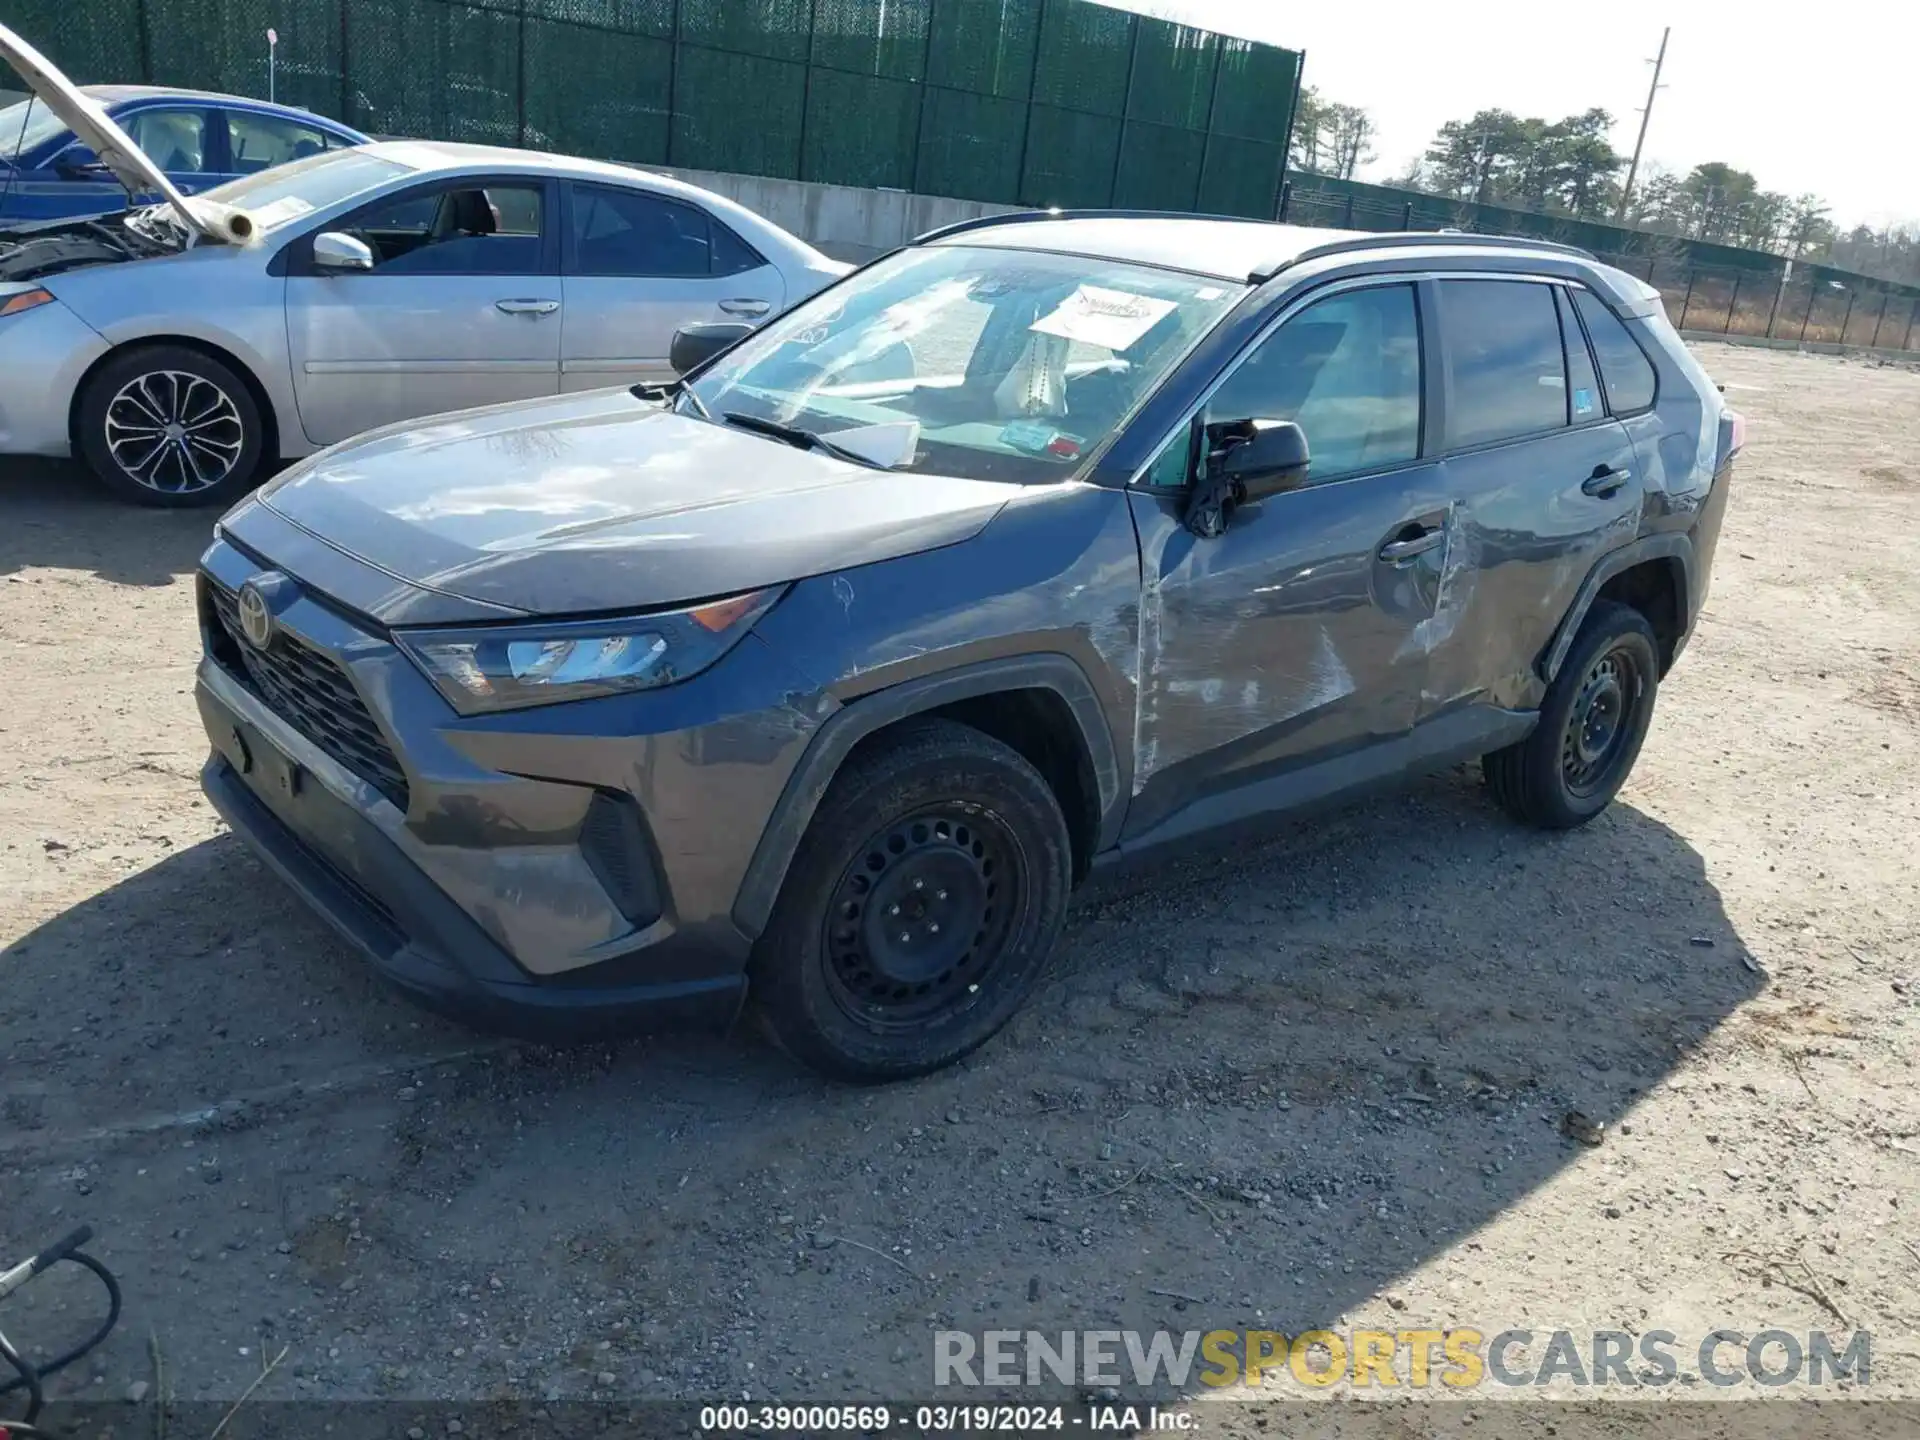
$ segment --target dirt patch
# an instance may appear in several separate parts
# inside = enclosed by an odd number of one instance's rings
[[[257,1398],[650,1395],[898,1398],[928,1389],[934,1328],[1602,1327],[1805,1331],[1835,1323],[1795,1256],[1854,1323],[1876,1331],[1873,1392],[1898,1393],[1920,1377],[1896,1338],[1920,1316],[1913,1229],[1920,1109],[1912,1074],[1920,949],[1911,855],[1920,826],[1920,733],[1915,726],[1920,507],[1905,460],[1920,443],[1920,373],[1822,358],[1702,345],[1701,358],[1752,422],[1702,627],[1666,684],[1639,769],[1618,805],[1580,832],[1544,837],[1503,822],[1468,767],[1226,853],[1206,852],[1083,896],[1047,983],[1003,1037],[959,1070],[880,1092],[825,1086],[748,1039],[671,1038],[564,1054],[497,1045],[424,1016],[388,993],[217,824],[194,784],[205,748],[190,694],[196,642],[190,578],[209,520],[122,509],[58,466],[0,477],[0,1092],[0,1235],[12,1252],[85,1219],[128,1288],[126,1323],[66,1389],[112,1395],[149,1374],[148,1333],[159,1338],[181,1399],[234,1399],[257,1377],[262,1336],[291,1350]],[[29,1341],[90,1303],[81,1286],[9,1302],[7,1332]]]

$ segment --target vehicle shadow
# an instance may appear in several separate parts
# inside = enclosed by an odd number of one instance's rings
[[[357,1098],[339,1089],[282,1105],[282,1123],[222,1138],[227,1198],[270,1184],[298,1262],[307,1211],[335,1210],[344,1174],[382,1217],[353,1304],[358,1327],[394,1355],[504,1286],[527,1353],[566,1353],[586,1302],[651,1317],[652,1331],[623,1332],[622,1383],[656,1395],[732,1393],[753,1358],[756,1392],[888,1397],[930,1392],[933,1329],[1270,1329],[1289,1334],[1332,1325],[1395,1288],[1401,1326],[1485,1323],[1464,1294],[1407,1277],[1550,1183],[1601,1133],[1612,1148],[1658,1145],[1622,1127],[1635,1105],[1763,984],[1687,839],[1625,800],[1582,830],[1549,836],[1506,823],[1466,767],[1379,799],[1094,887],[1077,906],[1047,982],[1002,1036],[960,1067],[907,1085],[861,1090],[819,1082],[751,1038],[668,1037],[566,1052],[507,1046]],[[387,994],[233,839],[224,836],[174,857],[54,918],[0,955],[0,984],[16,1002],[0,1018],[0,1049],[49,1082],[42,1096],[8,1096],[10,1128],[106,1125],[112,1113],[210,1101],[306,1076],[318,1083],[372,1064],[488,1047]],[[716,1294],[734,1321],[680,1317],[687,1304]],[[184,1304],[171,1279],[153,1278],[147,1304]],[[282,1282],[296,1299],[315,1276],[296,1262]],[[458,1254],[424,1243],[426,1233],[462,1237]]]
[[[159,587],[192,570],[208,542],[219,508],[166,511],[136,506],[114,497],[77,462],[29,457],[0,457],[0,509],[6,516],[0,531],[0,574],[12,574],[31,567],[86,571],[120,584]]]

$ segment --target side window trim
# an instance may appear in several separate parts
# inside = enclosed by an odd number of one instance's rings
[[[1433,392],[1432,378],[1434,325],[1427,319],[1433,296],[1431,277],[1423,272],[1378,272],[1341,277],[1310,289],[1283,303],[1271,319],[1259,328],[1202,391],[1197,399],[1126,482],[1124,488],[1162,495],[1172,493],[1168,487],[1148,484],[1145,480],[1171,444],[1180,438],[1187,445],[1191,469],[1195,424],[1213,398],[1274,333],[1309,306],[1338,294],[1367,289],[1405,287],[1413,292],[1422,371],[1419,454],[1409,460],[1328,480],[1327,485],[1350,483],[1400,471],[1433,459],[1436,433],[1431,427]]]
[[[1646,414],[1657,408],[1661,391],[1661,375],[1659,366],[1629,325],[1619,317],[1605,297],[1583,283],[1569,280],[1565,283],[1571,298],[1575,298],[1573,292],[1583,292],[1615,318],[1645,359],[1654,381],[1652,395],[1646,405],[1628,410],[1615,410],[1605,382],[1605,374],[1600,365],[1599,353],[1576,302],[1572,308],[1587,343],[1600,384],[1602,399],[1609,417],[1616,419],[1631,418]]]
[[[1573,290],[1583,288],[1574,282],[1566,281],[1557,285],[1564,350],[1576,341],[1584,348],[1595,383],[1599,403],[1595,414],[1585,419],[1575,418],[1573,411],[1573,355],[1569,352],[1563,354],[1567,370],[1569,428],[1578,429],[1607,423],[1614,418],[1609,407],[1599,365],[1599,360],[1574,301]]]

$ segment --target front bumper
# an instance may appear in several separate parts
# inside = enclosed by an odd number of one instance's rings
[[[76,388],[85,371],[110,349],[107,341],[59,300],[0,320],[0,375],[7,377],[0,387],[0,453],[65,456],[71,453],[70,415]],[[16,285],[6,288],[11,292],[33,287]]]
[[[468,719],[457,716],[376,625],[285,579],[274,583],[276,633],[268,652],[247,650],[230,627],[233,593],[271,568],[265,558],[219,538],[204,556],[200,590],[204,649],[195,695],[214,752],[203,772],[204,790],[231,827],[390,981],[430,1006],[488,1028],[546,1039],[631,1030],[646,1022],[726,1024],[742,1001],[750,942],[730,912],[762,826],[814,728],[785,697],[792,685],[752,636],[710,672],[665,691]]]
[[[537,983],[363,818],[318,787],[273,804],[225,752],[215,750],[202,770],[202,787],[221,816],[306,903],[364,955],[384,979],[430,1009],[484,1029],[535,1040],[571,1040],[679,1025],[722,1027],[736,1014],[745,991],[741,972],[676,983],[609,985]],[[360,874],[341,869],[333,855],[353,856]]]

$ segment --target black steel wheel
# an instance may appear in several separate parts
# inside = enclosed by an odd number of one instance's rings
[[[826,910],[822,942],[836,999],[854,1016],[877,1026],[914,1026],[971,1002],[1003,956],[1020,901],[1016,842],[1000,818],[980,808],[951,802],[888,824],[872,835],[842,875]]]
[[[795,856],[752,964],[752,998],[763,1024],[784,1050],[826,1074],[857,1081],[891,1080],[924,1073],[956,1061],[998,1032],[1033,988],[1061,926],[1070,879],[1070,842],[1059,804],[1043,777],[1019,753],[978,731],[946,720],[909,721],[856,753],[829,787]]]
[[[1641,612],[1614,601],[1595,601],[1544,699],[1536,728],[1526,739],[1482,758],[1483,773],[1496,800],[1515,817],[1543,828],[1568,828],[1585,822],[1606,807],[1630,773],[1650,724],[1659,680],[1658,650],[1652,630]]]
[[[1562,772],[1568,792],[1577,796],[1589,795],[1605,784],[1630,733],[1629,718],[1642,688],[1638,666],[1630,646],[1622,645],[1610,649],[1597,658],[1581,680],[1567,720],[1562,729]]]

